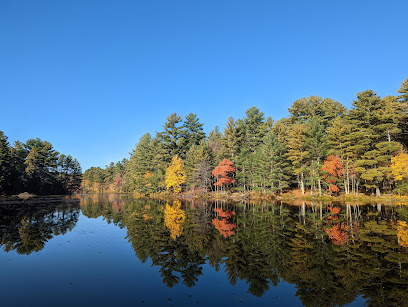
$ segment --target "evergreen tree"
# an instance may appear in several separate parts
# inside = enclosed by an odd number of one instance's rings
[[[259,182],[263,185],[263,189],[270,188],[273,192],[278,191],[283,192],[283,190],[289,187],[290,173],[290,165],[286,157],[287,151],[286,145],[284,141],[278,139],[274,131],[270,131],[263,139],[263,143],[257,153],[256,160],[256,172]]]
[[[127,189],[131,191],[136,191],[141,193],[145,193],[150,191],[154,188],[149,180],[152,178],[149,174],[153,174],[155,170],[153,162],[154,151],[152,149],[152,140],[150,134],[146,132],[141,138],[135,148],[132,152],[128,163],[126,164],[125,177]]]
[[[328,146],[328,137],[321,122],[319,117],[314,116],[309,119],[306,126],[305,141],[305,145],[307,152],[308,167],[309,179],[309,183],[313,189],[311,190],[316,190],[316,182],[318,189],[320,195],[321,193],[321,186],[322,174],[320,173],[320,169],[327,154]]]
[[[288,133],[287,143],[288,147],[288,159],[292,162],[293,172],[297,177],[298,181],[298,185],[303,195],[305,192],[305,177],[307,157],[308,155],[306,144],[306,125],[299,123],[291,126]]]
[[[59,153],[53,149],[52,144],[46,141],[43,141],[37,138],[28,140],[25,145],[26,149],[30,151],[25,161],[25,172],[28,178],[28,190],[32,192],[36,192],[40,194],[59,193],[63,188],[57,185],[56,170]]]
[[[221,132],[220,133],[219,128],[217,125],[214,129],[210,131],[208,141],[208,145],[211,151],[214,158],[213,165],[213,166],[217,165],[224,155],[225,149],[223,145],[223,136]]]
[[[244,142],[243,146],[248,147],[250,152],[255,152],[257,147],[259,146],[262,141],[262,139],[266,132],[267,127],[265,126],[264,117],[264,113],[259,110],[257,107],[252,107],[245,111],[246,115],[240,124],[238,124],[238,127],[241,128],[241,125],[244,133]]]
[[[7,193],[11,192],[12,184],[13,172],[14,174],[13,165],[13,159],[10,146],[7,138],[1,130],[0,132],[0,194]]]
[[[401,84],[399,90],[396,92],[400,93],[399,97],[398,97],[400,101],[406,104],[408,104],[408,78],[406,78]]]
[[[375,189],[376,195],[380,197],[380,190],[387,176],[391,172],[390,167],[392,155],[399,150],[399,146],[397,142],[391,140],[391,132],[394,131],[395,124],[390,125],[389,120],[389,116],[384,116],[385,102],[374,92],[369,90],[357,94],[357,100],[353,102],[354,109],[350,110],[349,116],[352,123],[352,131],[349,136],[354,142],[353,150],[356,156],[356,172],[364,181],[364,186],[368,189]]]
[[[350,137],[352,126],[350,121],[347,117],[341,116],[343,117],[338,117],[333,120],[332,126],[327,129],[327,133],[329,138],[329,154],[334,155],[338,155],[344,167],[344,190],[346,194],[350,194],[350,185],[355,186],[355,176],[353,176],[354,172],[354,157],[352,145],[354,141]]]
[[[207,142],[203,138],[199,144],[200,145],[193,145],[187,153],[185,163],[185,169],[187,186],[192,187],[196,182],[197,178],[196,174],[199,170],[203,171],[203,166],[206,165],[211,166],[211,156],[212,154]],[[201,184],[202,187],[202,181]]]
[[[323,99],[318,96],[313,96],[306,98],[302,98],[296,101],[292,104],[291,108],[288,109],[291,114],[290,119],[291,123],[303,123],[307,122],[310,118],[315,117],[319,117],[324,127],[330,126],[331,121],[338,116],[342,115],[346,112],[346,108],[340,104],[340,103],[329,98]]]
[[[201,140],[205,139],[205,134],[203,131],[203,124],[199,122],[199,118],[196,117],[198,116],[192,113],[189,113],[185,118],[185,120],[183,126],[182,133],[184,140],[184,151],[187,152],[193,145],[197,145],[199,144]]]
[[[244,135],[240,127],[235,122],[233,117],[230,117],[227,122],[226,126],[224,130],[224,135],[222,139],[222,143],[224,148],[224,156],[234,162],[237,162],[237,157],[239,153],[239,150],[243,140]]]
[[[175,113],[173,113],[167,117],[167,120],[163,127],[164,131],[157,134],[157,138],[160,143],[160,145],[163,157],[162,158],[166,163],[170,163],[172,158],[176,155],[183,158],[185,157],[185,151],[183,151],[185,144],[185,140],[183,136],[183,125],[179,125],[183,122],[181,117]]]

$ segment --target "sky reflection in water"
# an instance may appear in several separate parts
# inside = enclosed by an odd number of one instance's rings
[[[408,230],[406,226],[408,211],[405,207],[373,205],[367,206],[323,204],[293,206],[286,204],[236,204],[197,202],[189,203],[136,200],[126,195],[80,196],[78,200],[64,200],[38,204],[0,204],[0,227],[1,249],[0,254],[2,306],[34,305],[38,306],[79,305],[132,305],[145,304],[178,305],[243,304],[327,306],[334,305],[401,305],[408,302],[407,288],[408,282]]]

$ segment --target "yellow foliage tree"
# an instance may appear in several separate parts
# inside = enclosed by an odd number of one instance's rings
[[[397,229],[398,231],[397,235],[399,243],[402,247],[408,248],[408,226],[407,222],[403,221],[399,221]]]
[[[391,165],[392,173],[396,181],[400,181],[404,179],[404,178],[408,178],[408,154],[403,152],[402,149],[393,159],[393,161]]]
[[[177,155],[175,156],[174,156],[171,163],[167,169],[166,170],[165,178],[165,182],[167,189],[173,187],[174,192],[177,193],[181,192],[181,186],[186,180],[184,172],[184,163],[182,159],[180,159]]]
[[[166,203],[166,206],[164,210],[165,222],[166,227],[169,229],[171,237],[175,240],[178,237],[182,234],[183,229],[183,225],[185,218],[185,214],[183,210],[181,208],[181,203],[178,199],[173,202],[173,207]]]

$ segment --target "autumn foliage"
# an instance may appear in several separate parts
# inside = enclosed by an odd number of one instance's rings
[[[169,190],[172,186],[175,193],[180,193],[181,191],[181,186],[186,180],[184,172],[184,163],[182,159],[180,159],[177,155],[175,156],[174,156],[171,163],[167,169],[166,168],[165,180],[166,186]]]
[[[398,231],[397,235],[399,244],[403,247],[406,248],[408,248],[408,226],[407,222],[403,221],[400,221],[399,220],[397,229]]]
[[[392,173],[396,181],[400,181],[404,179],[404,178],[408,178],[408,154],[403,152],[402,149],[393,159],[393,161],[391,165]]]
[[[230,177],[233,172],[235,172],[235,167],[233,166],[233,162],[227,159],[224,159],[216,166],[212,172],[213,176],[217,178],[219,180],[213,185],[218,186],[222,186],[222,184],[228,185],[233,183],[236,181]]]
[[[217,218],[217,217],[212,220],[212,223],[215,227],[220,233],[222,235],[226,238],[234,234],[235,233],[234,229],[236,228],[236,224],[227,222],[232,216],[236,214],[234,211],[224,211],[220,208],[216,209],[213,210],[218,213],[218,215],[221,219]]]
[[[182,234],[183,230],[183,225],[185,218],[186,217],[184,212],[181,208],[181,203],[179,200],[175,200],[172,207],[168,204],[167,203],[164,212],[165,220],[165,224],[169,231],[171,236],[174,240]]]
[[[328,191],[331,192],[338,192],[339,188],[335,185],[337,178],[339,178],[343,175],[344,171],[342,163],[340,157],[335,155],[332,155],[327,157],[327,158],[324,162],[324,164],[321,169],[322,171],[328,173],[324,176],[326,179],[326,181],[329,185]]]
[[[347,233],[349,229],[348,226],[342,222],[334,225],[330,228],[324,230],[328,234],[329,238],[334,245],[340,246],[344,245],[347,241],[347,237],[348,235]]]

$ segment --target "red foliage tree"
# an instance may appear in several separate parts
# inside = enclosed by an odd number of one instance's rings
[[[342,222],[334,225],[330,228],[329,229],[325,229],[325,232],[328,234],[329,238],[334,245],[341,246],[345,244],[346,244],[348,235],[347,233],[349,229],[348,226]]]
[[[340,157],[335,155],[331,155],[324,161],[324,165],[322,166],[321,170],[328,173],[327,174],[323,176],[326,178],[326,181],[329,185],[328,191],[331,192],[338,192],[339,188],[335,185],[337,178],[339,178],[343,175],[344,171],[342,163]]]
[[[212,172],[212,173],[217,179],[218,180],[214,185],[218,186],[222,186],[222,184],[228,185],[233,183],[236,181],[230,177],[233,172],[235,172],[235,167],[233,166],[233,162],[227,159],[224,159],[216,166]]]
[[[236,214],[234,211],[224,211],[221,209],[215,209],[214,211],[218,213],[218,216],[222,218],[221,219],[217,218],[217,217],[212,220],[212,223],[215,227],[220,233],[222,235],[226,238],[234,234],[235,233],[234,229],[238,226],[237,225],[233,223],[229,223],[228,220],[232,216]]]

